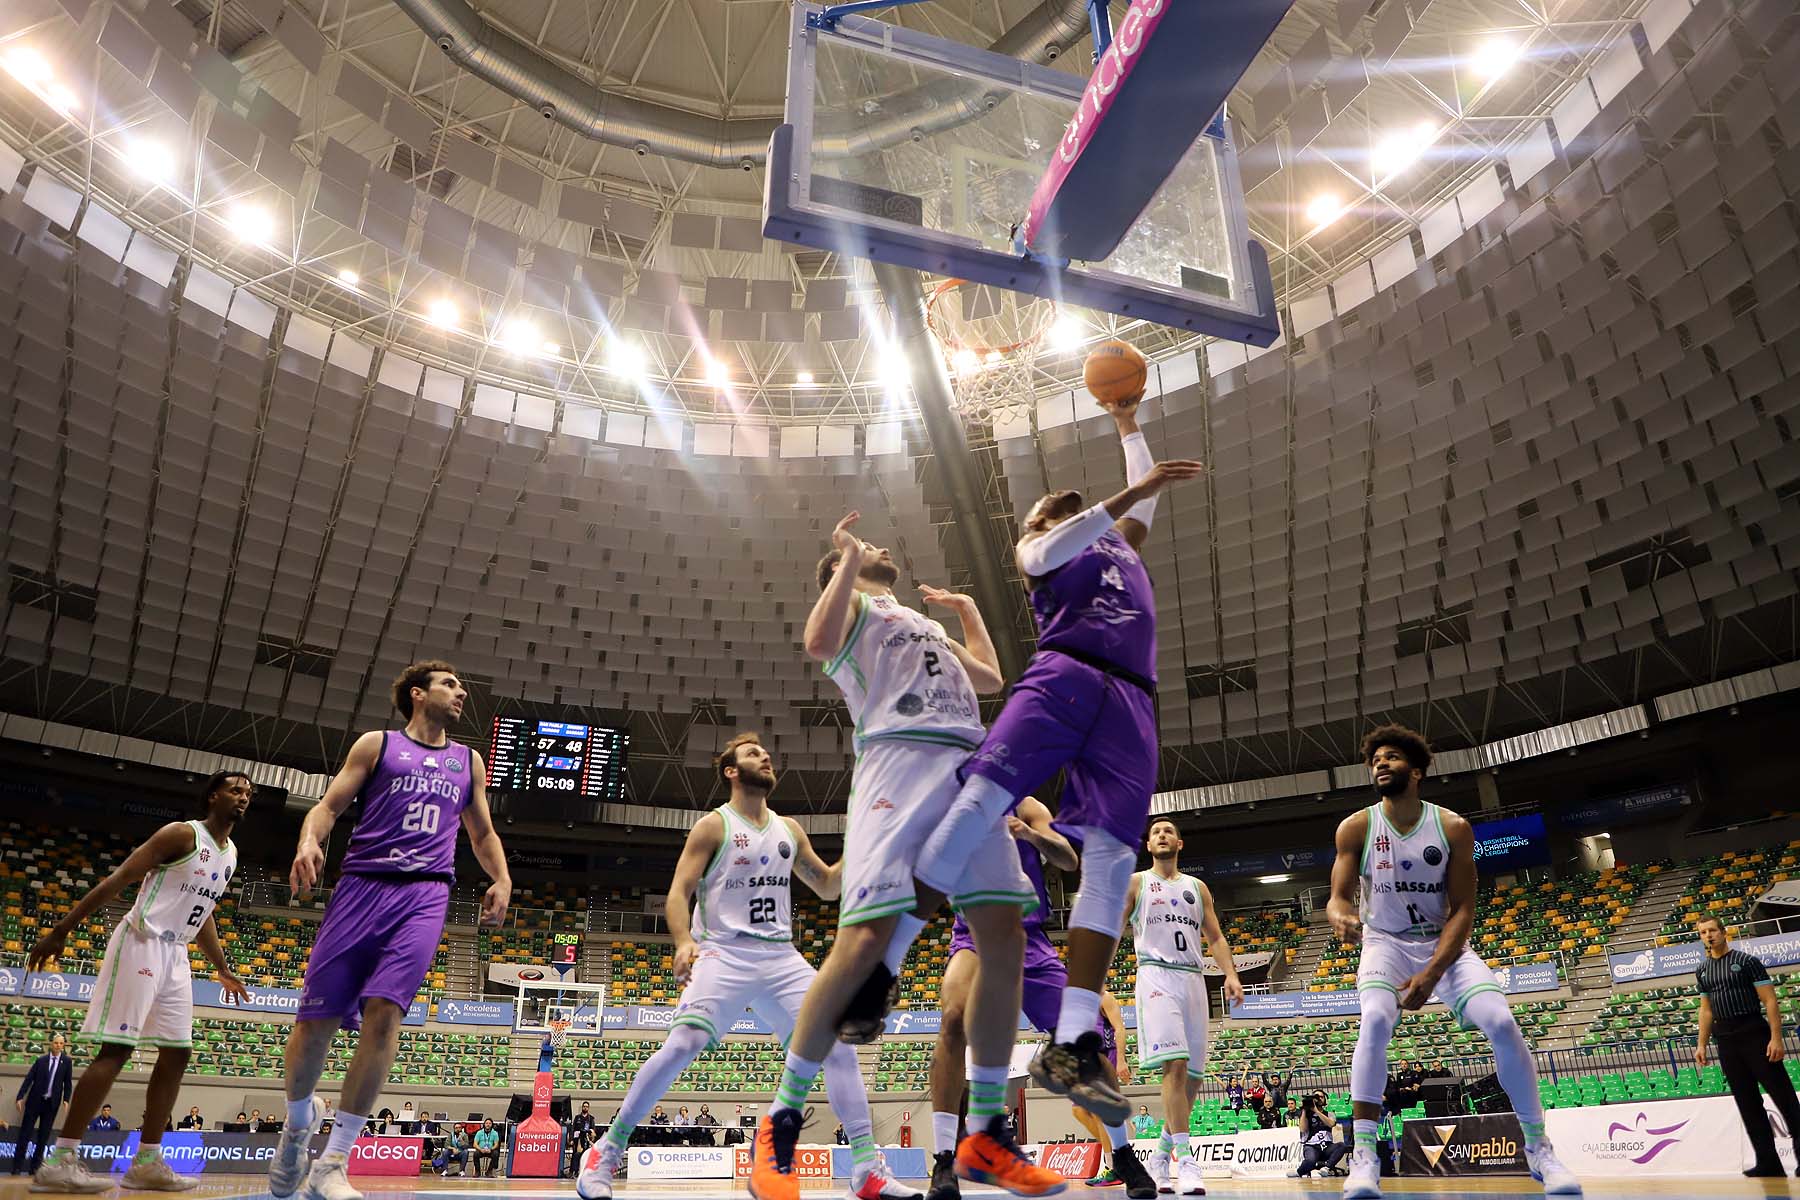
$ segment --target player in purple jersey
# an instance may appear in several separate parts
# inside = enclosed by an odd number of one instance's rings
[[[1157,493],[1171,482],[1199,477],[1204,465],[1187,459],[1155,463],[1135,418],[1139,397],[1108,405],[1122,439],[1128,486],[1114,497],[1085,509],[1077,491],[1051,492],[1031,508],[1016,552],[1039,630],[1038,648],[977,753],[962,771],[965,782],[950,810],[925,843],[914,870],[920,896],[951,890],[967,868],[977,835],[1061,768],[1068,774],[1056,824],[1081,846],[1081,891],[1071,914],[1067,962],[1070,985],[1064,992],[1053,1041],[1032,1064],[1033,1078],[1114,1126],[1124,1123],[1130,1106],[1105,1078],[1096,1026],[1102,987],[1125,916],[1125,897],[1155,782],[1158,756],[1154,674],[1156,637],[1154,596],[1138,551],[1146,539]],[[874,989],[864,987],[847,1017],[863,1019]]]
[[[511,885],[503,848],[492,823],[485,795],[485,767],[479,753],[447,738],[446,727],[460,718],[467,693],[448,662],[426,661],[410,665],[393,684],[393,704],[407,722],[402,730],[367,732],[359,737],[321,801],[306,815],[290,875],[292,890],[304,900],[321,880],[330,830],[354,800],[362,807],[311,951],[298,1012],[286,1045],[288,1116],[270,1165],[270,1193],[279,1200],[303,1190],[307,1200],[362,1200],[346,1178],[347,1158],[389,1076],[401,1025],[441,941],[452,882],[458,824],[467,830],[474,856],[492,881],[481,904],[481,924],[498,927],[508,907]],[[362,1029],[359,1044],[344,1079],[329,1142],[309,1172],[307,1144],[320,1116],[313,1093],[338,1028]]]
[[[1052,827],[1051,813],[1036,797],[1026,796],[1006,819],[1008,831],[1015,840],[1020,862],[1038,897],[1038,907],[1024,914],[1025,942],[1021,1012],[1036,1030],[1054,1033],[1067,976],[1062,960],[1043,929],[1051,905],[1044,875],[1044,862],[1063,870],[1075,870],[1079,863],[1071,842]],[[961,1191],[953,1168],[965,1081],[965,1061],[968,1044],[964,1016],[978,967],[974,939],[959,914],[953,926],[948,962],[940,987],[941,1023],[931,1066],[933,1169],[928,1200],[958,1200]],[[1122,1125],[1103,1130],[1096,1126],[1095,1137],[1114,1148],[1113,1167],[1098,1186],[1108,1186],[1116,1180],[1125,1182],[1134,1200],[1152,1200],[1157,1190],[1145,1167],[1138,1161]],[[1104,1040],[1114,1037],[1114,1028],[1103,1018],[1095,1027]],[[1121,1014],[1115,1001],[1111,1013]]]

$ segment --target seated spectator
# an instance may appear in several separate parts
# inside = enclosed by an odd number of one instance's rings
[[[692,1122],[689,1112],[686,1106],[680,1106],[672,1124],[678,1127],[686,1127],[691,1126]]]
[[[204,1129],[205,1122],[198,1106],[193,1106],[187,1115],[182,1118],[178,1125],[178,1129],[185,1130],[193,1129],[197,1130]]]
[[[1284,1113],[1274,1105],[1270,1096],[1265,1091],[1258,1094],[1255,1103],[1255,1110],[1259,1129],[1270,1129],[1280,1127],[1284,1118]]]
[[[87,1130],[95,1132],[115,1132],[121,1128],[119,1121],[113,1116],[110,1104],[103,1104],[99,1114],[88,1123]]]
[[[841,1145],[849,1145],[849,1140],[847,1134],[841,1122],[836,1127],[834,1134],[834,1144]]]
[[[253,1131],[261,1133],[279,1132],[282,1122],[272,1113],[253,1122]]]
[[[466,1175],[466,1165],[469,1153],[470,1144],[468,1136],[461,1124],[452,1124],[441,1149],[433,1161],[433,1166],[439,1169],[441,1175],[448,1177],[453,1165],[458,1176]]]
[[[1156,1138],[1161,1132],[1161,1121],[1149,1112],[1147,1105],[1140,1105],[1139,1113],[1132,1119],[1132,1137],[1139,1139]],[[1241,1089],[1238,1099],[1241,1107]]]
[[[1326,1108],[1327,1098],[1325,1092],[1317,1091],[1306,1097],[1300,1121],[1300,1134],[1302,1142],[1302,1160],[1295,1174],[1300,1177],[1310,1177],[1315,1169],[1329,1174],[1345,1173],[1339,1165],[1342,1158],[1350,1152],[1350,1147],[1333,1135],[1338,1123]]]
[[[477,1130],[473,1138],[475,1170],[478,1177],[486,1176],[491,1177],[497,1169],[500,1153],[501,1135],[490,1118],[484,1118],[481,1128]],[[484,1160],[488,1170],[483,1171]]]
[[[249,1122],[254,1132],[260,1127],[263,1118],[260,1109],[252,1109],[250,1115]]]
[[[695,1115],[693,1123],[695,1126],[710,1127],[717,1127],[718,1121],[710,1112],[709,1107],[704,1103],[699,1106],[699,1112]]]
[[[661,1104],[655,1106],[651,1115],[648,1120],[647,1124],[666,1126],[670,1124],[670,1118],[664,1110]]]

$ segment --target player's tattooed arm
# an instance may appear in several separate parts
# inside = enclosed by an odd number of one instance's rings
[[[990,635],[973,597],[928,585],[921,585],[921,594],[927,604],[950,608],[958,617],[962,625],[964,643],[946,639],[978,694],[992,694],[1003,690],[1006,682]]]
[[[469,803],[464,808],[460,819],[469,838],[472,853],[491,881],[482,901],[479,924],[496,928],[502,923],[510,901],[511,882],[502,842],[492,821],[485,793],[486,769],[480,752],[470,750],[472,785]]]
[[[1363,845],[1368,833],[1368,810],[1360,810],[1341,821],[1336,834],[1336,854],[1331,876],[1331,891],[1326,910],[1328,922],[1343,942],[1354,944],[1360,942],[1361,925],[1356,896],[1358,880],[1360,876]]]
[[[378,762],[384,741],[382,731],[368,731],[358,738],[321,799],[307,814],[304,820],[289,877],[290,887],[300,899],[309,899],[323,871],[326,845],[335,822],[354,800]]]
[[[221,989],[223,999],[229,1002],[243,1002],[249,999],[247,990],[241,979],[235,974],[223,950],[212,914],[208,915],[196,937],[196,942],[204,956],[214,967]]]
[[[1016,839],[1027,841],[1037,849],[1045,862],[1062,870],[1073,871],[1079,869],[1079,859],[1071,843],[1053,827],[1051,814],[1046,806],[1034,797],[1027,795],[1007,818],[1007,830]]]
[[[794,871],[822,900],[837,900],[841,891],[842,861],[829,865],[825,864],[812,845],[806,832],[792,818],[783,818],[788,824],[796,841],[797,848],[794,863]]]
[[[691,911],[694,895],[708,864],[724,843],[724,819],[717,811],[704,815],[690,831],[678,860],[665,903],[665,918],[675,946],[674,972],[677,983],[684,985],[698,952],[691,930]]]
[[[177,821],[164,826],[138,847],[104,879],[87,892],[67,914],[33,944],[28,953],[28,970],[38,970],[63,952],[67,937],[81,926],[82,922],[121,894],[125,889],[141,882],[151,870],[189,854],[194,850],[196,838],[192,825]]]
[[[851,529],[861,513],[853,511],[842,518],[832,531],[832,546],[841,556],[832,575],[807,618],[803,636],[803,645],[808,658],[827,663],[842,650],[853,621],[857,593],[855,587],[864,555],[864,545]]]
[[[1445,895],[1445,918],[1436,949],[1424,968],[1400,987],[1400,1007],[1415,1011],[1425,1004],[1444,974],[1464,951],[1473,928],[1477,879],[1472,828],[1466,818],[1445,810],[1442,821],[1449,856]]]
[[[1245,993],[1234,963],[1229,941],[1218,918],[1215,904],[1209,887],[1204,883],[1199,883],[1199,890],[1203,899],[1205,913],[1202,924],[1202,932],[1210,952],[1224,974],[1224,993],[1227,1006],[1243,1002]]]

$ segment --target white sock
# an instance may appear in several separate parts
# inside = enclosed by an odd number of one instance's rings
[[[357,1138],[361,1135],[368,1119],[367,1115],[358,1115],[340,1109],[335,1118],[324,1153],[342,1155],[347,1158]]]
[[[954,1152],[957,1147],[957,1134],[960,1123],[959,1113],[934,1111],[932,1115],[933,1153]]]
[[[1179,1131],[1171,1134],[1173,1153],[1178,1158],[1188,1157],[1190,1153],[1190,1133],[1185,1131]]]
[[[1099,994],[1095,991],[1068,985],[1064,990],[1054,1040],[1059,1043],[1073,1043],[1082,1033],[1095,1031],[1101,1003]]]
[[[1112,1150],[1116,1150],[1126,1145],[1129,1139],[1125,1125],[1107,1125],[1102,1127],[1109,1138]]]
[[[311,1126],[313,1117],[315,1098],[310,1094],[303,1099],[287,1101],[287,1119],[286,1130],[295,1136],[303,1138],[311,1133]]]
[[[913,941],[926,924],[925,920],[910,912],[899,914],[892,936],[884,955],[884,963],[893,975],[898,976],[902,964]]]
[[[58,1136],[55,1143],[56,1149],[68,1149],[73,1150],[78,1148],[80,1143],[80,1138],[68,1138]]]

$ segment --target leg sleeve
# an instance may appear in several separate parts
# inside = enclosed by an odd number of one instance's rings
[[[1496,990],[1478,990],[1469,997],[1463,1009],[1464,1022],[1480,1030],[1490,1042],[1496,1060],[1496,1074],[1524,1128],[1528,1141],[1542,1134],[1543,1113],[1535,1064],[1523,1035],[1503,994]]]
[[[1363,987],[1358,990],[1362,1016],[1352,1058],[1351,1095],[1353,1102],[1382,1105],[1386,1083],[1388,1047],[1399,1016],[1396,993],[1384,987]]]

